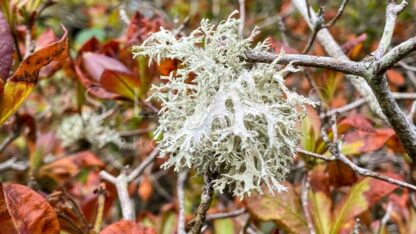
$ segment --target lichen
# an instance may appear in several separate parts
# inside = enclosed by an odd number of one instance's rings
[[[201,175],[208,170],[217,174],[218,178],[213,181],[215,189],[221,192],[227,188],[237,197],[250,196],[253,191],[263,192],[262,185],[265,184],[269,190],[283,191],[287,190],[281,183],[290,170],[289,165],[292,161],[300,136],[298,128],[299,120],[303,117],[305,104],[315,105],[310,100],[290,91],[286,86],[282,74],[289,69],[293,71],[296,69],[290,65],[282,70],[277,70],[276,61],[271,64],[248,64],[244,59],[246,51],[263,52],[269,50],[269,44],[265,42],[259,43],[252,48],[251,43],[256,33],[255,29],[249,38],[243,39],[238,36],[238,26],[240,21],[231,17],[215,26],[210,24],[208,20],[202,20],[200,27],[187,36],[179,38],[172,32],[164,29],[151,35],[142,45],[133,48],[134,56],[148,56],[159,63],[165,59],[175,59],[180,61],[178,69],[163,78],[166,82],[154,87],[150,98],[160,100],[162,104],[156,136],[161,139],[158,146],[162,156],[168,158],[163,167],[173,167],[177,172],[186,168],[195,168]]]
[[[108,126],[104,125],[103,117],[92,112],[88,111],[84,111],[79,115],[72,115],[63,119],[57,131],[57,135],[61,140],[62,146],[67,147],[72,146],[78,143],[82,140],[86,141],[91,144],[92,148],[97,149],[101,148],[107,144],[112,143],[119,145],[122,141],[120,136],[118,132]]]

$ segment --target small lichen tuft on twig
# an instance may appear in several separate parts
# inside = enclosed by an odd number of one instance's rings
[[[297,126],[304,113],[305,104],[315,105],[314,102],[291,91],[286,87],[282,75],[287,69],[296,70],[291,64],[278,72],[276,64],[280,57],[270,64],[249,64],[244,59],[247,51],[264,52],[270,49],[267,42],[259,43],[252,49],[251,42],[256,33],[255,29],[250,37],[245,39],[239,37],[239,20],[231,17],[216,26],[209,24],[208,20],[203,20],[200,27],[187,36],[178,39],[173,32],[164,29],[151,35],[142,45],[133,49],[134,56],[148,56],[159,63],[165,59],[175,59],[180,61],[178,69],[162,79],[167,81],[153,88],[154,93],[150,97],[163,102],[156,136],[161,138],[159,145],[161,155],[169,157],[163,167],[173,167],[177,172],[186,168],[194,168],[201,174],[210,171],[219,175],[212,182],[215,189],[221,192],[227,187],[234,195],[243,198],[255,191],[262,193],[262,184],[266,184],[269,190],[283,191],[287,189],[281,184],[289,170],[288,165],[292,160],[300,135]]]

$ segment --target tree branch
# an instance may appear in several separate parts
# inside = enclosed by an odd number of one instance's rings
[[[376,73],[380,74],[384,74],[383,73],[412,52],[416,50],[416,37],[413,37],[395,47],[387,53],[381,58],[377,68]]]
[[[387,118],[389,123],[395,131],[398,138],[401,143],[407,152],[414,162],[416,162],[416,135],[411,125],[405,115],[401,110],[394,98],[388,86],[388,82],[384,74],[376,78],[373,78],[368,81],[375,94],[378,101],[384,113]]]
[[[346,77],[360,94],[364,98],[366,99],[369,104],[370,108],[379,116],[383,119],[385,119],[384,115],[371,89],[363,77],[360,77],[352,75],[347,75]],[[344,59],[348,60],[349,59],[344,53],[342,49],[334,39],[327,29],[321,29],[317,34],[317,38],[320,43],[324,48],[327,53],[332,57],[337,58]],[[313,29],[314,23],[317,17],[313,9],[308,8],[304,0],[292,0],[293,5],[297,8],[304,18],[308,24],[311,29]],[[308,15],[308,11],[310,11],[310,18]]]
[[[215,177],[211,172],[207,172],[204,176],[204,186],[203,191],[201,195],[201,200],[199,205],[196,211],[195,217],[189,222],[190,232],[192,234],[199,234],[206,219],[206,214],[210,206],[213,199],[214,191],[212,181],[213,181]]]
[[[397,18],[400,13],[405,9],[408,4],[406,0],[403,0],[400,4],[396,4],[393,0],[388,0],[387,2],[386,17],[386,21],[384,29],[383,34],[378,47],[372,54],[377,60],[381,58],[387,51],[391,43],[392,38]]]
[[[325,68],[345,73],[346,74],[362,75],[366,73],[367,69],[363,63],[350,61],[345,59],[341,59],[329,57],[317,56],[309,55],[287,54],[279,54],[279,55],[272,53],[258,53],[250,51],[246,53],[246,58],[248,62],[253,62],[270,63],[277,59],[278,59],[277,64],[287,64],[292,63],[293,65],[297,65],[309,67]]]
[[[128,181],[130,182],[143,173],[146,168],[153,162],[158,155],[159,153],[158,149],[154,149],[139,166],[134,169],[127,177]]]
[[[135,215],[133,203],[129,196],[128,191],[128,183],[132,181],[137,177],[142,174],[147,167],[152,164],[152,163],[158,154],[158,150],[154,149],[150,155],[136,168],[127,176],[125,169],[122,170],[120,174],[116,177],[112,176],[112,175],[105,171],[100,171],[100,177],[105,180],[115,185],[116,187],[118,196],[122,211],[123,219],[128,220],[135,220]]]
[[[115,185],[116,187],[117,192],[122,212],[123,219],[126,220],[130,220],[134,221],[135,220],[135,216],[134,209],[132,201],[129,196],[128,191],[128,181],[127,176],[125,170],[121,170],[123,171],[116,177],[112,176],[112,175],[105,171],[101,171],[100,173],[100,177]]]

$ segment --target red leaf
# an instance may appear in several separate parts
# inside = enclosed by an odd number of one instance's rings
[[[50,205],[43,197],[34,191],[27,187],[19,184],[3,185],[0,182],[0,206],[1,210],[0,223],[2,233],[27,233],[36,234],[51,233],[51,234],[60,232],[59,222],[53,208]],[[12,219],[13,227],[9,224]]]
[[[359,130],[348,133],[345,136],[345,143],[342,148],[347,148],[350,145],[356,148],[353,151],[346,154],[356,154],[372,152],[377,150],[385,146],[390,139],[394,139],[395,133],[393,129],[389,128],[385,128],[383,129],[376,129],[371,132],[361,131]]]
[[[164,24],[163,19],[159,16],[155,17],[154,19],[150,20],[141,15],[140,12],[136,12],[136,13],[132,18],[129,25],[125,36],[121,39],[126,42],[127,45],[130,45],[134,43],[140,43],[144,41],[148,36],[150,33],[154,32],[159,31],[160,27]]]
[[[373,125],[371,121],[365,117],[357,114],[358,115],[351,115],[344,119],[340,122],[338,124],[338,134],[342,134],[349,130],[353,128],[365,131],[374,131],[374,129]]]
[[[299,51],[294,48],[291,47],[273,39],[274,38],[268,38],[272,48],[278,54],[283,50],[288,54],[299,54]]]
[[[132,221],[122,220],[117,222],[110,225],[100,232],[100,234],[156,234],[156,232],[152,229],[148,227],[145,227]]]
[[[130,71],[124,64],[117,60],[113,58],[103,55],[95,53],[89,52],[87,52],[82,54],[83,60],[83,64],[85,68],[93,79],[93,80],[98,81],[100,80],[103,73],[105,69],[127,73],[131,73]]]
[[[75,70],[78,77],[80,81],[85,88],[87,93],[99,98],[108,99],[115,99],[120,98],[120,96],[116,94],[107,91],[103,88],[97,83],[95,83],[88,79],[86,75],[83,72],[78,65],[75,65]]]
[[[133,101],[140,97],[141,94],[140,83],[139,79],[130,73],[121,72],[110,70],[104,70],[100,79],[100,83],[104,89],[112,93],[114,93]]]
[[[9,26],[1,11],[0,12],[0,65],[0,79],[4,81],[8,78],[12,63],[13,45],[13,39],[10,30]],[[1,90],[0,93],[1,95]]]

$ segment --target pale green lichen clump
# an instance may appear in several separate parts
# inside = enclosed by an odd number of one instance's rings
[[[91,144],[94,149],[98,149],[106,145],[106,144],[113,143],[118,145],[122,143],[122,140],[117,131],[103,124],[103,117],[94,113],[89,111],[81,112],[81,115],[74,115],[64,118],[62,122],[57,131],[57,136],[61,139],[63,147],[67,147],[78,144],[80,140],[84,140]]]
[[[288,90],[282,76],[283,70],[277,72],[275,64],[248,64],[243,60],[246,51],[264,52],[270,48],[266,42],[260,43],[251,49],[251,43],[254,33],[247,39],[243,39],[238,36],[239,19],[230,18],[216,26],[209,24],[208,20],[203,20],[200,27],[186,37],[177,38],[173,32],[162,29],[158,32],[153,34],[140,46],[134,48],[134,56],[148,56],[159,63],[164,59],[176,59],[180,61],[180,65],[176,72],[171,72],[169,76],[163,77],[167,82],[153,88],[154,92],[150,98],[156,98],[162,102],[158,129],[155,134],[161,137],[159,144],[161,155],[169,157],[163,167],[173,167],[177,171],[187,168],[194,168],[201,174],[209,170],[219,175],[213,182],[216,189],[222,192],[227,186],[235,196],[244,197],[255,191],[262,193],[262,184],[266,185],[270,191],[275,190],[279,192],[286,189],[280,182],[284,180],[289,171],[289,164],[292,160],[300,135],[297,124],[305,111],[297,111],[306,104],[314,104],[313,102]],[[289,66],[284,69],[295,69]]]

